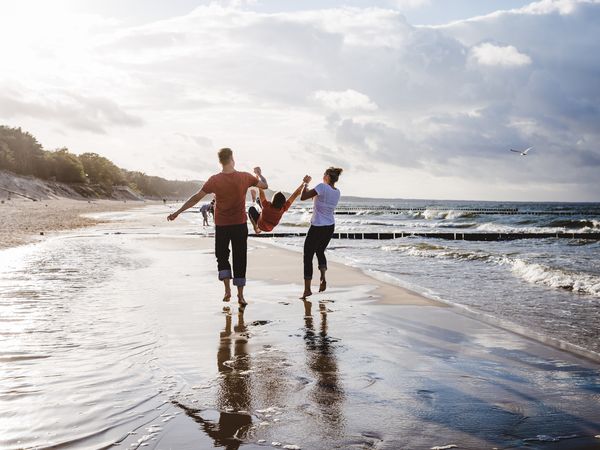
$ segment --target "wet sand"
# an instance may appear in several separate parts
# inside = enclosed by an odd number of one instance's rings
[[[8,201],[4,199],[0,206],[0,249],[21,245],[40,239],[41,235],[46,236],[55,232],[96,225],[99,221],[81,215],[92,213],[126,210],[146,205],[139,202],[123,202],[107,200],[98,200],[90,201],[63,199],[54,199],[35,201],[17,198]]]
[[[383,283],[337,263],[330,266],[328,291],[305,302],[298,299],[301,285],[301,256],[250,239],[247,296],[250,305],[241,312],[234,303],[224,306],[216,276],[212,239],[195,236],[197,229],[184,219],[168,225],[164,220],[167,209],[158,205],[139,212],[120,213],[126,223],[104,224],[36,244],[0,252],[0,339],[4,342],[0,349],[0,448],[107,448],[116,443],[119,448],[190,449],[214,448],[243,449],[272,448],[332,449],[337,448],[427,449],[451,445],[469,449],[502,448],[600,448],[600,386],[600,365],[478,321],[408,291]]]

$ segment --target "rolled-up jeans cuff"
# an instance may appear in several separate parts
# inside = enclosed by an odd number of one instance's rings
[[[326,264],[324,265],[319,265],[318,268],[320,270],[327,270],[327,266]]]
[[[232,278],[232,274],[231,270],[222,270],[218,272],[218,276],[219,280],[230,279]]]
[[[305,275],[304,280],[312,280],[312,276],[308,277],[306,276]]]
[[[233,278],[233,285],[241,287],[246,285],[246,278]]]

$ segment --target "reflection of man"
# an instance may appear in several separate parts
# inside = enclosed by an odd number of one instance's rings
[[[246,331],[243,309],[240,309],[237,319],[237,324],[232,332],[232,316],[227,313],[225,321],[225,329],[220,334],[220,343],[217,355],[218,370],[222,374],[221,381],[221,387],[217,401],[221,411],[218,426],[214,425],[206,432],[214,439],[216,444],[225,446],[229,449],[237,449],[242,443],[236,438],[246,434],[252,423],[251,416],[247,413],[240,414],[239,411],[250,411],[250,385],[248,375],[239,375],[244,371],[249,370],[251,366],[247,348],[247,337],[242,335]]]

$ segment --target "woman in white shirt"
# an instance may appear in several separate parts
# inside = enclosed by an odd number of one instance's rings
[[[311,282],[313,274],[313,258],[316,252],[320,274],[320,283],[319,292],[326,291],[326,280],[325,273],[327,269],[327,261],[325,255],[325,251],[334,232],[335,224],[335,210],[340,198],[340,192],[335,186],[343,169],[331,167],[324,172],[323,182],[309,190],[308,183],[312,180],[308,175],[304,179],[304,184],[301,195],[301,200],[314,198],[313,214],[311,220],[311,226],[307,234],[304,245],[304,275],[305,285],[304,292],[301,298],[304,299],[312,294],[311,287]]]

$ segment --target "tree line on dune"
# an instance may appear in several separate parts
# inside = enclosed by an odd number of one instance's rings
[[[33,135],[18,128],[0,126],[0,168],[17,174],[34,176],[42,179],[74,184],[99,187],[101,192],[111,193],[113,186],[127,186],[145,197],[166,198],[184,198],[198,191],[200,183],[191,181],[180,181],[170,180],[136,171],[129,171],[118,167],[110,160],[95,153],[85,153],[78,155],[72,153],[66,148],[61,148],[53,151],[45,150]]]

